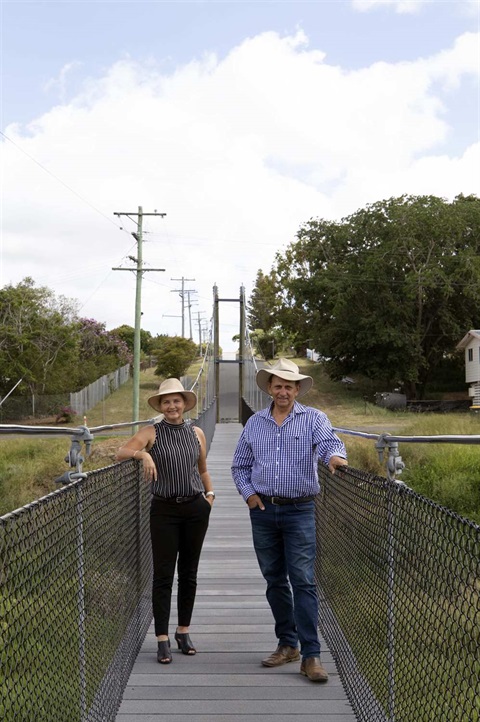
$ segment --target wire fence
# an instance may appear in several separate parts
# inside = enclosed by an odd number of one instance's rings
[[[65,487],[0,519],[0,609],[2,644],[0,650],[0,718],[6,722],[15,720],[55,722],[100,721],[113,719],[132,666],[151,620],[151,564],[148,522],[149,488],[141,477],[139,463],[131,461],[93,472]]]
[[[402,484],[350,468],[332,475],[320,464],[321,492],[316,505],[318,544],[316,576],[320,597],[320,626],[331,650],[357,719],[361,722],[477,722],[480,718],[480,527],[419,495]]]
[[[83,416],[92,408],[105,399],[130,379],[130,365],[128,364],[112,372],[103,376],[77,392],[44,395],[14,396],[8,394],[0,405],[0,421],[7,420],[11,422],[28,418],[62,417],[66,408],[71,410],[73,415]]]
[[[62,408],[68,406],[70,402],[70,396],[68,392],[58,394],[19,396],[9,396],[0,406],[0,421],[8,420],[12,422],[29,418],[35,419],[39,418],[54,417],[58,416]]]
[[[216,395],[215,380],[214,349],[210,330],[210,335],[205,350],[201,366],[196,377],[185,375],[181,380],[184,387],[196,393],[197,397],[197,406],[191,412],[187,412],[186,417],[188,418],[201,417],[204,411],[211,407]]]

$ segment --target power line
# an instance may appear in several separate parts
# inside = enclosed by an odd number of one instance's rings
[[[122,227],[117,225],[114,221],[82,196],[57,176],[49,170],[38,161],[10,138],[7,136],[0,130],[0,135],[14,146],[45,172],[62,185],[84,203],[118,229],[127,233]]]

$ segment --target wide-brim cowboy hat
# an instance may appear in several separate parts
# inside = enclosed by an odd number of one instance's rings
[[[195,407],[197,403],[197,397],[194,392],[185,390],[181,382],[175,378],[169,378],[161,383],[157,393],[149,397],[147,401],[150,406],[157,411],[160,411],[160,402],[163,396],[170,394],[181,394],[185,400],[185,411],[188,411]]]
[[[272,375],[276,376],[289,381],[299,382],[299,391],[298,396],[303,396],[309,391],[313,384],[313,378],[307,375],[300,374],[298,366],[289,359],[279,358],[272,366],[260,369],[257,373],[256,378],[256,383],[261,390],[268,394],[269,390],[270,379]]]

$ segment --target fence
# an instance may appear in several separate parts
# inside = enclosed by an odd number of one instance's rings
[[[316,577],[321,596],[320,626],[332,652],[351,703],[359,722],[476,722],[480,719],[480,527],[439,506],[399,483],[349,468],[332,476],[324,466],[320,465],[322,491],[316,506],[319,551],[316,566]]]
[[[0,519],[0,607],[2,642],[0,653],[0,718],[6,722],[16,720],[53,722],[100,721],[113,719],[131,668],[151,620],[150,585],[151,581],[148,521],[149,488],[140,477],[138,462],[125,462],[100,470]]]
[[[197,396],[197,404],[196,408],[186,414],[187,418],[195,415],[201,418],[203,412],[211,406],[215,398],[215,379],[214,350],[211,335],[206,346],[200,369],[197,374],[196,378],[187,375],[180,377],[184,388],[193,391]]]
[[[58,416],[62,408],[70,406],[80,417],[116,390],[130,378],[130,365],[128,364],[114,371],[101,377],[91,384],[77,392],[46,395],[16,396],[10,396],[5,400],[5,404],[0,406],[0,420],[7,419],[11,421],[19,420],[30,417],[34,418],[41,417]]]
[[[116,390],[122,385],[130,379],[130,365],[128,364],[114,371],[101,377],[94,382],[79,391],[70,394],[70,406],[78,415],[83,416],[88,411]]]
[[[53,417],[57,416],[61,408],[69,405],[70,398],[68,393],[61,393],[61,394],[18,396],[9,396],[0,407],[0,421],[7,419],[10,421],[20,420],[28,418],[38,418]]]

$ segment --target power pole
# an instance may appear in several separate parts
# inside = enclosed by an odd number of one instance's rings
[[[200,317],[200,313],[201,312],[197,311],[197,322],[198,326],[199,344],[199,355],[203,357],[202,338],[202,330],[201,321],[206,319]]]
[[[192,319],[191,310],[192,304],[190,294],[192,293],[196,293],[196,291],[187,290],[186,292],[188,300],[188,305],[187,303],[189,318],[189,336],[190,340],[193,340],[192,325]]]
[[[133,220],[132,216],[137,216],[137,231],[131,233],[137,242],[137,258],[131,258],[136,264],[136,268],[114,268],[111,270],[126,271],[133,271],[136,275],[135,321],[134,330],[134,348],[133,371],[133,398],[132,421],[137,421],[139,418],[139,393],[140,369],[141,319],[141,287],[144,272],[149,271],[162,272],[166,269],[156,268],[144,268],[143,263],[142,247],[143,239],[143,220],[144,216],[159,216],[163,218],[166,214],[155,211],[151,213],[144,213],[140,205],[137,212],[114,212],[114,215],[119,216],[125,215]],[[133,427],[135,432],[137,427]]]
[[[185,290],[184,286],[186,281],[194,281],[195,279],[184,278],[182,275],[182,278],[171,278],[172,281],[181,281],[182,285],[181,289],[175,289],[171,292],[178,292],[180,295],[182,303],[182,311],[181,315],[182,321],[182,337],[185,337],[185,321],[184,314],[185,304],[184,300],[185,296]],[[193,289],[189,290],[193,292]]]

